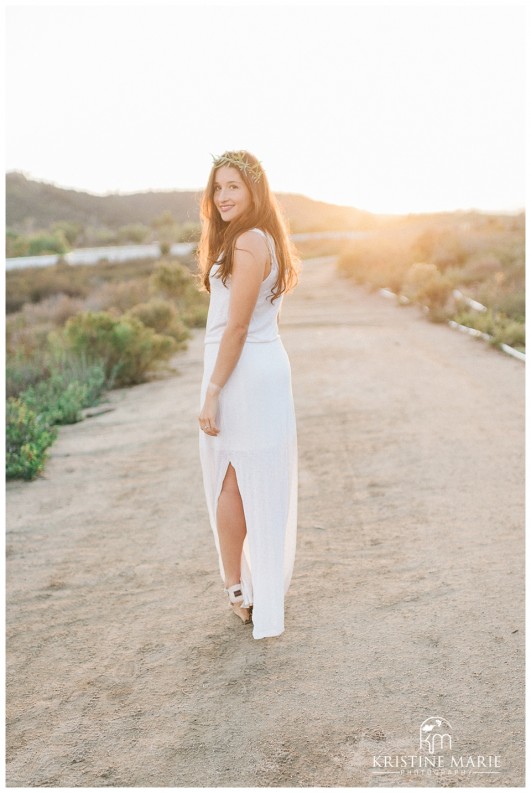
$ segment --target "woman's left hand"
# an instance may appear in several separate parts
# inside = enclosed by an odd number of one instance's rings
[[[219,402],[219,398],[218,394],[213,394],[207,393],[204,403],[198,418],[201,429],[207,434],[213,436],[217,436],[220,431],[216,423]]]

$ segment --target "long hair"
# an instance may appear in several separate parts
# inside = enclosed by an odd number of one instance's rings
[[[212,166],[207,185],[201,197],[200,212],[202,227],[201,235],[197,250],[199,290],[210,292],[210,270],[217,261],[220,265],[218,273],[224,285],[232,272],[236,239],[242,233],[253,228],[259,228],[273,236],[278,264],[278,275],[271,292],[271,303],[284,292],[289,293],[297,284],[301,265],[301,261],[289,236],[288,224],[275,197],[271,191],[266,175],[256,157],[245,150],[225,152],[223,156],[237,156],[259,171],[261,177],[257,182],[250,178],[246,170],[235,165],[244,183],[250,191],[251,201],[249,208],[232,222],[224,221],[214,203],[214,190],[215,174],[220,165]]]

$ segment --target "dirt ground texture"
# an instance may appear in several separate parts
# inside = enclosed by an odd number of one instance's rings
[[[110,411],[61,429],[42,479],[7,484],[7,666],[7,786],[231,787],[524,786],[524,364],[444,325],[430,324],[417,306],[402,307],[337,275],[333,257],[306,261],[298,289],[284,299],[280,331],[291,361],[299,446],[299,516],[297,553],[291,586],[286,598],[286,629],[280,637],[256,640],[230,609],[223,589],[205,503],[198,452],[198,416],[204,330],[196,330],[188,349],[173,360],[177,374],[109,394]],[[497,756],[496,773],[432,774],[378,768],[373,758],[419,755],[419,727],[430,716],[441,716],[451,724],[453,756]]]

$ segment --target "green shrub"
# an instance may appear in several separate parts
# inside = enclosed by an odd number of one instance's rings
[[[479,312],[471,310],[464,310],[456,314],[453,318],[458,323],[478,330],[491,336],[491,342],[495,345],[502,343],[521,349],[525,349],[525,323],[514,320],[504,314],[489,309],[484,312]]]
[[[49,425],[45,418],[38,416],[19,399],[9,398],[7,402],[6,417],[6,475],[8,479],[19,478],[26,480],[34,479],[43,469],[47,456],[47,448],[51,445],[57,434],[57,430]]]
[[[450,318],[478,329],[512,346],[523,347],[525,335],[525,214],[514,217],[499,216],[491,217],[472,212],[466,213],[457,212],[383,219],[379,228],[369,236],[347,242],[338,258],[337,267],[341,273],[373,288],[387,287],[429,307],[428,318],[433,321],[445,321]],[[485,305],[491,312],[463,311],[462,304],[452,293],[456,288],[471,298]]]
[[[148,277],[153,273],[157,263],[149,256],[144,259],[134,259],[121,262],[107,262],[101,261],[96,264],[83,264],[73,266],[59,263],[48,267],[33,267],[10,270],[6,274],[6,309],[8,313],[20,310],[25,303],[38,302],[47,297],[61,293],[74,297],[85,298],[93,295],[105,283],[118,284],[122,282],[130,282],[139,279],[142,283],[133,286],[131,292],[139,285],[142,291],[140,296],[126,305],[119,304],[123,311],[144,300],[148,291]],[[178,260],[170,259],[166,262],[171,266],[177,264],[189,273],[195,263],[192,253]],[[113,304],[116,293],[104,293],[101,305],[85,306],[89,310],[105,310]],[[181,261],[186,262],[190,266],[185,266]],[[102,294],[97,299],[101,300]]]
[[[119,244],[125,244],[129,243],[140,244],[144,243],[149,237],[151,231],[150,227],[140,223],[130,223],[119,227],[117,236]]]
[[[190,328],[196,328],[205,327],[208,314],[208,300],[203,299],[205,294],[201,293],[197,293],[197,297],[195,301],[189,304],[186,308],[181,311],[181,317],[186,326]]]
[[[102,361],[89,363],[85,359],[66,354],[61,350],[49,348],[43,358],[42,369],[35,367],[33,382],[24,388],[18,388],[16,397],[8,396],[7,445],[7,464],[8,478],[18,478],[31,479],[43,469],[46,458],[45,451],[57,436],[53,425],[73,423],[82,419],[81,409],[97,403],[105,387],[105,369]],[[8,394],[10,379],[8,370]]]
[[[411,253],[414,261],[435,263],[439,270],[444,271],[450,267],[460,267],[470,256],[476,248],[476,242],[470,235],[463,232],[457,219],[449,224],[444,222],[439,225],[429,225],[422,230],[411,243]]]
[[[450,278],[440,273],[435,264],[423,263],[415,263],[408,270],[402,286],[402,293],[411,300],[427,306],[430,310],[440,313],[446,304],[452,292],[454,286]]]
[[[61,319],[54,309],[48,310],[44,305],[41,313],[39,304],[27,304],[23,311],[6,316],[6,388],[8,396],[16,396],[26,388],[50,376],[52,369],[57,368],[49,342],[50,331],[56,328]]]
[[[18,350],[13,354],[7,356],[6,363],[6,397],[15,397],[21,392],[30,386],[49,376],[50,372],[50,367],[47,358],[41,350],[34,350],[30,352],[23,350]]]
[[[15,396],[26,387],[48,376],[50,372],[48,360],[49,347],[48,340],[50,331],[64,324],[67,319],[79,311],[82,304],[80,301],[61,294],[36,304],[30,303],[25,304],[23,310],[6,316],[6,386],[8,396]]]
[[[54,232],[56,233],[43,232],[32,235],[29,239],[27,255],[32,256],[37,255],[58,253],[59,254],[66,253],[70,248],[68,241],[63,231],[59,229]]]
[[[83,266],[72,266],[61,262],[49,267],[31,267],[8,271],[6,275],[6,311],[10,313],[20,310],[26,302],[37,302],[60,293],[73,297],[83,298],[88,294],[91,288]]]
[[[460,284],[466,285],[484,282],[485,280],[494,276],[501,271],[502,263],[499,257],[491,251],[479,251],[473,254],[466,262],[461,271]]]
[[[178,262],[171,262],[162,260],[158,263],[149,279],[149,285],[151,294],[158,295],[180,302],[184,299],[189,289],[192,282],[192,278],[188,269]]]
[[[118,317],[114,316],[107,312],[83,312],[68,320],[62,333],[67,348],[79,355],[86,355],[88,360],[99,359],[103,360],[107,379],[113,379],[116,385],[128,385],[142,382],[148,370],[156,367],[161,361],[169,359],[176,349],[177,345],[174,339],[168,336],[157,334],[152,329],[147,327],[137,318],[126,314]],[[61,339],[56,335],[55,340],[60,343]]]
[[[21,393],[20,398],[26,405],[38,415],[44,416],[51,425],[58,424],[68,424],[75,423],[81,420],[81,408],[85,406],[87,395],[85,385],[75,381],[68,383],[65,387],[59,390],[58,386],[63,384],[62,378],[55,376],[48,380],[44,380]]]
[[[191,335],[188,329],[179,317],[176,307],[171,302],[161,299],[154,298],[148,302],[139,304],[133,307],[127,314],[138,318],[145,326],[152,328],[156,333],[173,337],[178,344],[180,348],[186,347],[185,342]]]
[[[91,246],[97,247],[102,246],[113,245],[118,242],[118,234],[116,230],[104,226],[98,227],[88,226],[85,232],[85,236]]]
[[[6,317],[6,349],[8,356],[17,354],[30,357],[35,353],[40,354],[43,349],[47,344],[48,333],[56,326],[52,321],[37,322],[36,324],[27,324],[27,317],[21,312],[17,312],[17,314]]]
[[[202,224],[190,221],[182,222],[178,229],[177,242],[198,242],[201,234],[201,225]]]
[[[14,257],[26,255],[28,246],[26,241],[14,230],[8,227],[6,230],[6,258]]]
[[[57,424],[70,424],[82,420],[81,410],[96,403],[105,387],[105,369],[103,363],[99,362],[83,366],[72,361],[68,362],[62,369],[55,369],[49,377],[31,386],[20,394],[20,399],[32,410],[40,416],[44,416],[50,425]]]
[[[521,350],[525,349],[526,340],[525,339],[525,324],[505,318],[504,322],[499,325],[501,326],[496,327],[493,333],[493,343],[498,344],[503,343],[507,345]]]
[[[74,247],[82,236],[83,232],[83,225],[79,223],[65,220],[55,222],[50,226],[52,233],[62,232],[66,240],[70,247]]]
[[[150,278],[149,287],[151,295],[174,303],[178,311],[181,321],[188,327],[205,327],[209,303],[207,294],[199,292],[190,269],[177,261],[159,261]]]
[[[493,334],[496,324],[496,317],[491,310],[480,312],[469,309],[465,309],[458,312],[453,316],[454,321],[462,325],[476,329],[484,333],[491,335]]]
[[[489,282],[474,291],[474,297],[480,302],[494,311],[505,315],[518,322],[524,323],[525,319],[525,291],[523,287],[519,289],[513,289],[506,287],[503,283],[495,282]]]
[[[89,311],[110,311],[114,309],[120,313],[124,313],[145,299],[148,288],[148,279],[144,277],[140,277],[117,282],[107,282],[102,284],[89,295],[85,302],[85,309]]]

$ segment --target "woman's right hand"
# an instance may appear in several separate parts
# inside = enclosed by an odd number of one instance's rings
[[[219,399],[218,394],[207,393],[204,403],[198,418],[201,429],[207,434],[213,436],[217,436],[220,431],[216,423],[216,419],[218,411]]]

